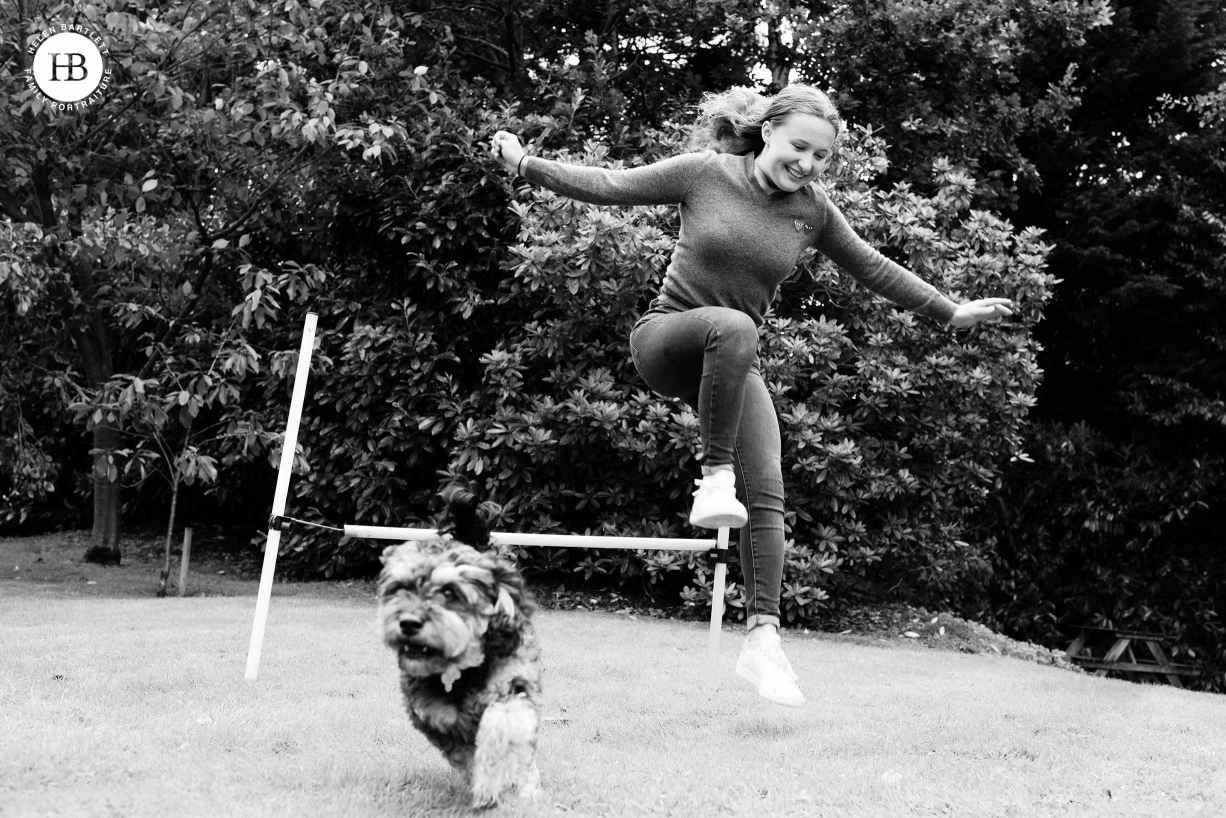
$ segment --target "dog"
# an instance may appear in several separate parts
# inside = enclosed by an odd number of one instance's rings
[[[449,486],[442,494],[446,509],[435,539],[389,546],[382,554],[383,567],[378,584],[378,619],[383,641],[397,653],[402,694],[412,723],[466,779],[475,809],[494,806],[506,791],[514,790],[520,798],[535,799],[541,791],[535,755],[542,716],[540,647],[531,621],[536,607],[517,569],[489,549],[489,530],[475,495],[465,487]]]

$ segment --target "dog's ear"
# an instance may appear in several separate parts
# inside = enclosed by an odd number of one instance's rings
[[[494,608],[483,639],[483,647],[487,658],[498,659],[512,655],[521,645],[525,621],[535,609],[535,604],[527,594],[521,575],[515,570],[495,559],[490,558],[490,572],[493,578]]]
[[[381,563],[386,564],[393,554],[399,547],[399,545],[388,545],[383,551],[380,557]]]
[[[506,589],[499,587],[497,594],[497,598],[495,604],[495,612],[504,616],[512,620],[516,619],[518,615],[518,610],[513,598]]]
[[[536,610],[536,605],[527,591],[521,574],[510,565],[488,553],[482,556],[482,567],[487,570],[493,584],[488,590],[492,598],[493,608],[483,640],[483,648],[487,657],[495,659],[507,657],[520,648],[525,622]]]
[[[487,661],[501,659],[511,655],[519,648],[522,641],[522,632],[517,622],[500,613],[496,613],[489,621],[486,631],[482,639],[482,647]]]
[[[497,559],[490,559],[490,570],[495,582],[495,612],[505,616],[512,622],[518,621],[523,616],[530,616],[535,612],[536,606],[527,591],[521,574],[517,570]]]

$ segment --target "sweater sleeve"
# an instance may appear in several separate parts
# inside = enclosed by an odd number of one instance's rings
[[[570,198],[594,204],[623,206],[673,204],[681,203],[695,179],[699,176],[715,154],[710,152],[685,154],[668,158],[646,166],[616,170],[561,163],[537,157],[528,157],[523,164],[523,175],[527,182],[545,187]]]
[[[839,209],[827,198],[822,196],[825,213],[824,227],[814,246],[869,290],[904,308],[947,324],[953,317],[957,304],[913,273],[889,259],[872,247],[852,229]]]

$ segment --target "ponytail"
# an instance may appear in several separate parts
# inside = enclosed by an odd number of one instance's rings
[[[735,87],[718,94],[707,93],[699,104],[699,116],[691,138],[692,145],[699,150],[709,150],[736,155],[759,152],[763,146],[761,134],[762,117],[768,107],[768,99],[749,88]]]

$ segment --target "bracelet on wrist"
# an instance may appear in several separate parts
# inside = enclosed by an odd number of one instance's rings
[[[524,162],[528,157],[525,153],[517,163],[517,175],[523,178],[522,166]]]

